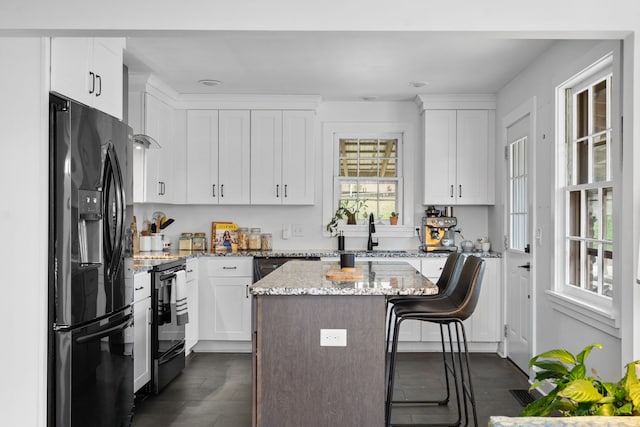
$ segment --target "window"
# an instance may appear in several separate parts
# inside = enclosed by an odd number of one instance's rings
[[[564,145],[565,171],[563,187],[564,215],[564,290],[591,300],[603,299],[610,301],[613,295],[613,218],[614,184],[612,174],[612,130],[611,109],[612,75],[610,61],[609,65],[584,74],[575,79],[569,87],[564,87]]]
[[[355,137],[336,135],[337,149],[337,160],[335,168],[335,182],[338,196],[337,205],[355,206],[362,201],[366,206],[360,210],[356,219],[363,223],[371,212],[378,223],[388,224],[391,213],[400,211],[398,206],[402,206],[401,195],[402,181],[400,156],[402,139],[401,135],[393,134],[374,137]]]
[[[520,251],[525,251],[528,244],[528,179],[527,138],[525,137],[512,142],[509,146],[509,167],[510,173],[509,178],[510,190],[509,211],[510,231],[509,248]]]

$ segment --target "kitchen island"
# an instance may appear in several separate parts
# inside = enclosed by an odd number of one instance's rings
[[[356,263],[355,279],[349,280],[327,280],[326,275],[340,270],[337,262],[307,261],[290,261],[252,286],[253,302],[253,348],[254,360],[253,427],[280,426],[383,426],[385,395],[385,319],[386,297],[393,295],[429,295],[437,293],[437,287],[405,261],[383,263],[362,261]]]

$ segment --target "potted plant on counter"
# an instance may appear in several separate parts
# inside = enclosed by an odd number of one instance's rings
[[[390,219],[390,225],[397,225],[399,216],[399,213],[394,211],[395,212],[391,212]]]
[[[335,212],[329,223],[326,226],[326,230],[333,236],[335,236],[338,230],[339,220],[347,218],[347,225],[352,225],[356,224],[356,216],[361,209],[367,209],[366,200],[358,200],[342,200],[339,207]]]

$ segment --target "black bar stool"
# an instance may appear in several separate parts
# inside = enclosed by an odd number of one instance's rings
[[[394,403],[392,399],[393,392],[399,328],[402,322],[409,319],[438,323],[441,329],[441,338],[443,345],[443,353],[445,349],[444,334],[443,330],[446,326],[449,343],[450,360],[444,355],[445,370],[451,374],[456,395],[457,407],[457,418],[455,422],[445,424],[453,426],[461,425],[463,421],[462,408],[464,408],[464,424],[469,425],[468,405],[472,407],[473,425],[477,426],[477,418],[474,394],[472,387],[466,334],[463,323],[473,312],[477,304],[480,292],[480,287],[485,265],[485,261],[478,257],[468,256],[457,281],[449,285],[450,290],[440,297],[427,299],[402,301],[395,304],[394,309],[395,319],[389,368],[385,414],[387,427],[391,426],[391,410]],[[454,348],[454,332],[456,344]],[[447,391],[449,386],[447,377]]]
[[[448,255],[441,274],[436,284],[439,290],[438,294],[425,296],[392,296],[387,299],[387,305],[392,304],[391,310],[387,309],[388,315],[386,352],[388,356],[389,344],[392,340],[391,329],[392,321],[395,315],[394,309],[400,302],[412,302],[424,300],[431,300],[443,297],[450,294],[458,281],[466,255],[455,252]],[[446,393],[444,397],[433,400],[392,401],[395,404],[412,405],[423,404],[437,404],[442,406],[448,404],[450,397],[450,392],[448,371],[446,361],[446,351],[444,338],[443,325],[440,325],[440,329],[442,349],[444,380],[446,387]],[[389,366],[387,356],[386,361]]]

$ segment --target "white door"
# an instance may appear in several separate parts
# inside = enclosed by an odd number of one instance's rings
[[[528,364],[532,355],[532,292],[530,276],[531,272],[531,231],[533,223],[532,212],[533,185],[534,181],[532,162],[531,116],[529,112],[515,121],[507,124],[506,128],[507,140],[507,160],[506,175],[507,179],[506,227],[507,245],[505,253],[506,271],[505,291],[506,299],[506,349],[508,357],[524,372],[529,372]]]

